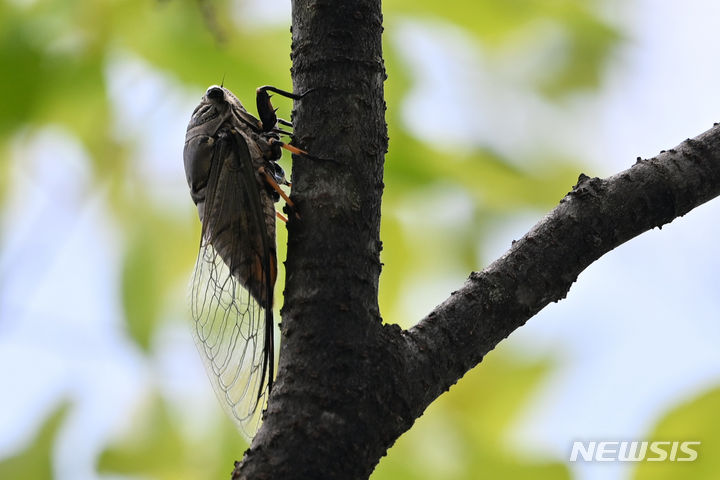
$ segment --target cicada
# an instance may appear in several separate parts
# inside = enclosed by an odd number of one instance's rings
[[[184,149],[184,165],[192,199],[196,205],[202,226],[199,252],[190,286],[190,304],[194,337],[212,384],[222,404],[246,437],[251,438],[259,427],[261,412],[271,391],[274,377],[273,293],[277,272],[275,233],[276,215],[275,204],[281,196],[292,204],[279,185],[289,185],[282,168],[276,163],[283,147],[295,153],[306,153],[281,141],[280,135],[290,133],[278,128],[279,122],[289,126],[289,122],[277,119],[268,91],[296,99],[304,97],[268,86],[257,88],[257,101],[259,119],[250,114],[232,92],[222,86],[210,86],[192,114],[187,130]]]

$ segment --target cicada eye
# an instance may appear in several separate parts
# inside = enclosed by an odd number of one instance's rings
[[[216,101],[222,101],[224,98],[224,93],[222,88],[217,86],[210,86],[206,92],[206,96],[210,99]]]

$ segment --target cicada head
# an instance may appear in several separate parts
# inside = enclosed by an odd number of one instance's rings
[[[187,131],[187,139],[197,135],[203,135],[214,136],[219,129],[232,115],[233,108],[243,111],[245,110],[241,103],[228,89],[214,85],[207,89],[200,102],[193,112]]]
[[[246,110],[239,100],[231,91],[224,87],[215,85],[212,85],[207,89],[202,101],[209,104],[215,105],[220,110],[235,107],[244,110]]]

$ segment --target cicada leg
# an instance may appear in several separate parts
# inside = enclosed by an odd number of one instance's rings
[[[316,157],[311,156],[305,151],[301,149],[290,144],[287,144],[276,138],[270,138],[267,142],[271,145],[279,145],[279,147],[287,150],[294,154],[299,155],[313,159]]]
[[[283,148],[289,151],[294,154],[306,156],[310,155],[305,151],[298,148],[292,145],[281,142],[281,148]]]
[[[312,91],[312,89],[307,91],[302,94],[296,94],[289,92],[270,86],[262,86],[257,89],[256,103],[258,112],[261,122],[263,131],[268,132],[272,131],[276,126],[279,121],[275,113],[277,109],[274,108],[270,100],[271,96],[267,92],[273,92],[291,99],[299,100]],[[290,122],[283,120],[280,123],[287,126],[291,126]]]
[[[290,132],[286,130],[278,128],[275,128],[271,131],[274,133],[282,134],[283,135],[292,136],[292,132]]]
[[[290,208],[294,208],[294,203],[280,187],[271,174],[268,173],[264,167],[260,167],[258,170],[263,176],[266,182],[284,199],[286,203]],[[299,213],[295,212],[296,218],[300,219]]]

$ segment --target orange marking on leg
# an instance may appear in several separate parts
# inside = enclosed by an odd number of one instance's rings
[[[282,143],[281,147],[295,154],[300,155],[307,155],[307,152],[296,147],[292,145]]]
[[[294,206],[294,204],[281,188],[271,175],[266,171],[264,167],[260,167],[259,170],[261,174],[263,174],[266,180],[270,185],[286,202],[290,207]]]
[[[264,175],[265,179],[268,183],[286,202],[288,206],[293,207],[294,203],[280,187],[271,175],[266,171],[264,167],[259,167],[259,172]],[[296,211],[295,214],[298,219],[300,218],[299,214]]]

